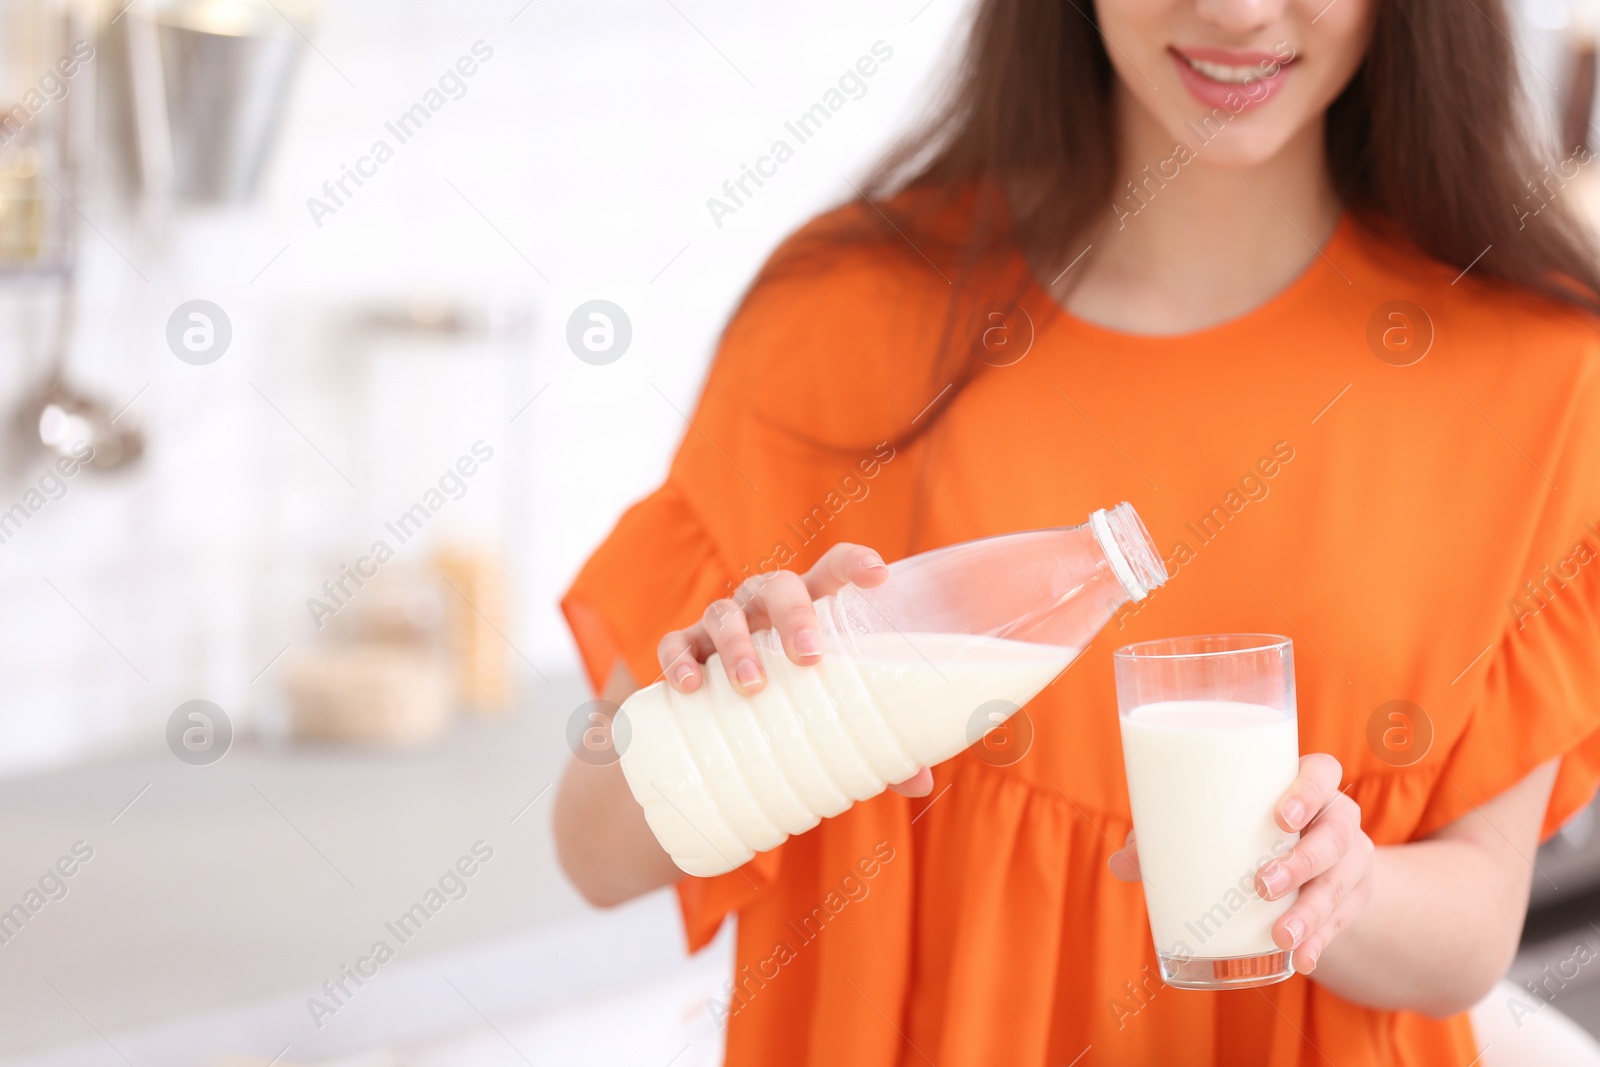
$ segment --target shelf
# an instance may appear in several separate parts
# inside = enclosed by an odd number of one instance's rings
[[[73,268],[73,261],[63,258],[36,261],[23,261],[12,263],[0,261],[0,285],[21,282],[63,280],[71,275]]]

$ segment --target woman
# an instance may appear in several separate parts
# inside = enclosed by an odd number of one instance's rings
[[[1170,583],[1106,634],[1028,708],[1032,746],[1015,761],[981,745],[717,879],[682,878],[651,837],[616,767],[573,763],[559,795],[555,826],[565,869],[590,900],[607,905],[675,881],[693,948],[738,914],[738,972],[712,1012],[728,1023],[729,1064],[1469,1064],[1479,1054],[1464,1012],[1504,973],[1518,941],[1538,841],[1589,800],[1600,774],[1600,536],[1600,354],[1594,314],[1600,278],[1559,193],[1578,156],[1546,169],[1523,141],[1503,5],[1423,0],[987,0],[979,4],[960,80],[927,127],[890,156],[860,199],[802,229],[769,262],[726,330],[692,426],[662,488],[625,514],[563,601],[593,681],[612,701],[656,677],[691,692],[714,649],[738,688],[763,685],[747,633],[773,624],[795,663],[817,661],[810,597],[882,579],[882,560],[989,534],[1080,522],[1091,509],[1131,499],[1165,554]],[[1218,631],[1279,631],[1296,639],[1303,767],[1275,815],[1304,836],[1291,854],[1257,872],[1260,894],[1300,893],[1273,931],[1301,973],[1278,986],[1218,993],[1172,991],[1156,978],[1120,761],[1109,652],[1136,639]]]

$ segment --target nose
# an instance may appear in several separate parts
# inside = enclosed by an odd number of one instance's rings
[[[1280,18],[1289,0],[1195,0],[1195,9],[1200,18],[1229,34],[1242,37],[1257,33]]]

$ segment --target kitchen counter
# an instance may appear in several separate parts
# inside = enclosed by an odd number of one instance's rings
[[[211,767],[189,766],[164,749],[0,784],[0,909],[8,909],[44,880],[43,906],[18,930],[0,926],[0,1061],[12,1063],[121,1063],[210,1064],[267,1061],[292,1044],[284,1064],[344,1055],[369,1046],[467,1026],[686,966],[679,922],[666,892],[604,914],[586,906],[557,870],[549,821],[554,783],[566,756],[565,719],[588,696],[577,677],[529,684],[527,708],[503,722],[460,721],[439,744],[417,752],[381,752],[331,748],[266,748],[245,738]],[[360,988],[344,978],[345,997],[322,997],[333,1012],[315,1012],[306,998],[369,955],[379,939],[395,951]],[[401,919],[417,903],[441,905],[424,921]]]

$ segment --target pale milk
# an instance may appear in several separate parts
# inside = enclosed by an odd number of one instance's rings
[[[1122,717],[1124,760],[1149,918],[1157,951],[1166,956],[1201,959],[1252,956],[1279,950],[1271,939],[1271,926],[1295,900],[1295,892],[1273,902],[1262,901],[1254,890],[1254,873],[1265,861],[1288,852],[1300,835],[1279,830],[1274,819],[1275,806],[1298,773],[1298,741],[1295,715],[1269,707],[1225,701],[1174,701],[1144,705]]]
[[[826,651],[820,663],[803,667],[790,662],[772,630],[753,635],[767,686],[749,698],[732,689],[715,654],[704,667],[705,683],[693,694],[682,694],[659,682],[636,693],[623,706],[616,733],[623,771],[654,833],[679,866],[690,874],[718,874],[901,780],[956,755],[999,721],[978,711],[995,700],[1020,705],[1032,698],[1074,659],[1076,649],[988,637],[938,633],[874,633],[855,635],[853,652]]]

